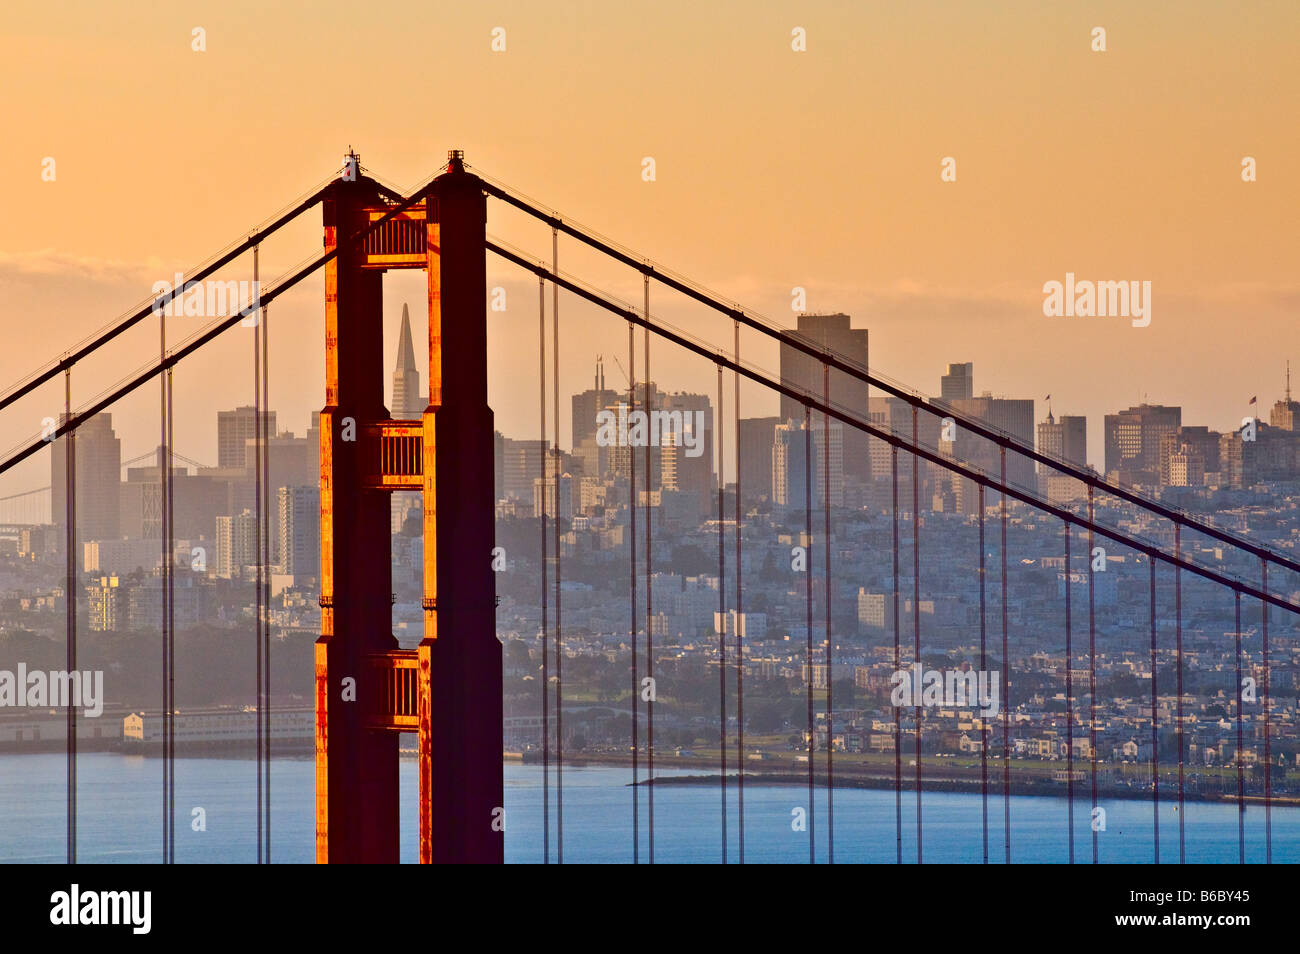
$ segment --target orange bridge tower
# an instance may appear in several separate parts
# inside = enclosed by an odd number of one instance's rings
[[[495,634],[493,455],[493,414],[487,403],[485,199],[481,180],[464,169],[463,154],[453,150],[446,170],[421,197],[351,248],[343,243],[392,211],[402,200],[365,175],[353,155],[324,203],[324,247],[340,251],[326,266],[326,400],[320,416],[321,516],[321,634],[315,648],[317,862],[397,862],[399,854],[398,732],[418,732],[419,861],[500,863],[504,853],[501,645]],[[429,401],[420,421],[393,421],[384,403],[382,277],[389,268],[423,268],[428,276]],[[424,636],[417,650],[400,650],[391,632],[390,492],[421,490],[424,504]]]

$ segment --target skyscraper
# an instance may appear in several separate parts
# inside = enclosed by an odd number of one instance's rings
[[[1144,404],[1115,413],[1106,415],[1104,420],[1105,472],[1124,483],[1156,485],[1159,481],[1161,468],[1160,449],[1163,435],[1179,430],[1181,423],[1181,407]]]
[[[416,368],[408,307],[404,302],[398,343],[396,363],[392,376],[392,399],[389,412],[394,420],[420,420],[428,403],[421,391],[419,374]],[[400,491],[390,494],[390,527],[395,532],[400,530],[405,516],[422,496],[419,492]]]
[[[851,329],[851,317],[846,314],[800,314],[795,330],[782,333],[786,338],[795,339],[818,350],[829,349],[841,360],[867,371],[868,365],[868,329]],[[780,348],[780,376],[783,384],[819,397],[824,393],[825,382],[822,362],[783,341]],[[831,370],[829,377],[830,401],[832,405],[851,410],[864,419],[867,415],[869,389],[866,383],[837,370]],[[845,426],[843,430],[844,473],[864,480],[870,475],[867,434],[857,428]],[[802,422],[804,414],[802,402],[782,394],[779,413],[782,419]]]
[[[956,400],[971,399],[973,395],[973,362],[964,363],[950,363],[946,374],[941,377],[941,390],[940,397],[943,402],[950,403]]]
[[[313,578],[319,574],[320,528],[320,502],[319,487],[314,484],[288,487],[280,487],[277,494],[276,553],[272,556],[277,559],[279,573]]]
[[[772,491],[772,449],[775,437],[775,428],[782,422],[778,417],[741,418],[739,440],[740,460],[739,473],[742,497],[747,500],[763,497],[769,498]]]
[[[840,422],[832,420],[828,428],[814,417],[809,435],[803,421],[789,421],[776,427],[772,453],[772,503],[776,507],[788,510],[799,510],[807,505],[805,477],[812,478],[811,505],[815,509],[824,505],[827,474],[829,477],[829,501],[832,506],[841,506],[843,502],[843,442],[844,428]],[[805,456],[809,449],[812,455],[811,462]],[[829,444],[829,463],[826,457]]]
[[[953,409],[964,416],[975,418],[994,429],[1005,432],[1031,448],[1035,446],[1034,403],[1032,399],[995,398],[988,391],[981,398],[957,399],[952,402]],[[992,474],[999,474],[1000,462],[997,445],[958,426],[953,451],[956,457]],[[1033,461],[1014,453],[1007,453],[1007,480],[1013,485],[1031,489],[1037,486]]]
[[[247,442],[256,440],[256,409],[251,406],[243,406],[231,410],[218,412],[218,468],[244,468],[249,462],[246,457]],[[262,411],[266,435],[276,435],[276,411]]]
[[[501,496],[523,501],[532,500],[533,480],[543,474],[543,460],[551,458],[549,441],[539,440],[518,440],[502,436],[500,443],[501,471]]]
[[[390,411],[394,420],[419,420],[428,403],[421,392],[419,372],[416,367],[408,306],[403,304],[396,363],[392,376],[392,400]]]
[[[121,443],[113,430],[111,413],[103,412],[93,416],[77,429],[75,439],[76,526],[79,540],[116,540],[121,536],[120,517]],[[67,440],[61,438],[53,442],[51,460],[52,521],[59,526],[66,527],[66,496]]]
[[[1037,425],[1038,444],[1036,449],[1043,454],[1063,460],[1081,468],[1087,468],[1086,417],[1063,415],[1058,419],[1054,417],[1049,409],[1048,417]],[[1039,465],[1040,473],[1053,471],[1045,465]]]
[[[712,494],[714,487],[714,425],[712,405],[708,395],[683,393],[660,394],[660,407],[667,413],[665,426],[675,428],[680,421],[683,433],[672,432],[673,436],[660,435],[661,480],[663,490],[691,493],[703,496]],[[642,466],[643,450],[638,450],[637,467]]]
[[[1221,434],[1203,426],[1185,426],[1161,434],[1159,455],[1160,467],[1160,484],[1167,486],[1197,486],[1203,483],[1206,474],[1218,473],[1220,466],[1219,451]]]
[[[612,389],[606,388],[603,358],[598,357],[595,368],[593,387],[572,396],[571,401],[572,444],[575,454],[583,454],[582,445],[585,440],[591,439],[593,443],[597,430],[597,413],[618,402],[620,395]],[[642,388],[638,386],[636,399],[639,403],[643,400]],[[588,471],[588,475],[599,476],[596,472]]]
[[[1290,380],[1290,370],[1288,361],[1286,375],[1285,399],[1276,402],[1270,412],[1269,422],[1270,426],[1292,431],[1300,431],[1300,402],[1293,401]]]
[[[255,565],[257,561],[255,518],[250,510],[246,509],[236,516],[219,516],[216,520],[216,547],[215,576],[227,579],[239,579],[245,567]]]
[[[1080,468],[1087,468],[1086,435],[1086,418],[1082,416],[1063,416],[1057,420],[1049,410],[1047,418],[1037,426],[1037,450],[1048,456],[1063,460]],[[1038,465],[1039,489],[1051,502],[1057,502],[1078,499],[1086,495],[1086,486],[1078,479],[1070,477],[1047,465]]]

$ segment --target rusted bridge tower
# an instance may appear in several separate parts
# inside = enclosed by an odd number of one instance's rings
[[[490,558],[494,539],[492,410],[487,405],[485,199],[481,180],[465,170],[461,152],[452,151],[447,171],[433,182],[422,200],[390,219],[353,250],[344,246],[326,268],[326,401],[321,413],[321,635],[316,646],[316,841],[318,862],[397,862],[399,851],[398,732],[418,732],[420,862],[503,862],[502,706],[501,646],[495,635],[495,590]],[[422,268],[428,275],[429,403],[420,421],[393,421],[384,403],[382,273],[391,268]],[[391,631],[390,492],[419,489],[424,503],[424,636],[417,650],[399,650]],[[324,242],[330,250],[390,212],[397,203],[351,159],[324,204]]]

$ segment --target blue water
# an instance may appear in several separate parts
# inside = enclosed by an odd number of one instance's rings
[[[92,752],[79,758],[79,862],[156,862],[161,859],[161,761],[156,758]],[[183,863],[253,862],[256,858],[255,761],[230,759],[176,760],[176,860]],[[0,862],[61,862],[65,860],[64,759],[63,755],[0,755]],[[564,768],[564,861],[629,863],[632,859],[632,793],[629,769],[602,767]],[[655,861],[718,863],[721,859],[721,795],[719,785],[664,785],[655,788]],[[745,790],[746,862],[808,862],[808,832],[792,830],[793,810],[809,808],[806,787],[748,785]],[[893,863],[897,847],[893,791],[835,790],[835,861]],[[314,768],[310,759],[275,761],[272,766],[272,858],[278,862],[311,863],[314,859]],[[981,862],[982,850],[981,797],[972,794],[928,793],[923,795],[923,849],[925,862]],[[1064,862],[1068,859],[1067,802],[1059,798],[1012,797],[1012,862]],[[542,861],[542,768],[508,763],[505,767],[506,855],[509,863]],[[1238,813],[1236,807],[1188,802],[1184,821],[1187,861],[1233,863],[1238,860]],[[1151,862],[1154,824],[1149,802],[1105,801],[1107,830],[1098,834],[1101,862]],[[1300,809],[1275,807],[1272,812],[1273,861],[1300,862]],[[415,763],[402,761],[402,860],[416,861]],[[1251,807],[1245,815],[1248,862],[1265,860],[1264,808]],[[1178,816],[1167,802],[1160,810],[1161,861],[1178,862]],[[1075,799],[1076,862],[1091,861],[1090,805]],[[1003,801],[989,796],[989,861],[1003,861]],[[916,861],[915,795],[904,791],[902,837],[904,862]],[[817,790],[812,816],[818,861],[826,861],[826,791]],[[728,788],[729,861],[737,860],[737,804],[734,784]],[[640,789],[642,862],[647,860],[647,790]],[[556,859],[555,786],[551,781],[551,853]],[[194,807],[204,808],[207,831],[191,830]]]

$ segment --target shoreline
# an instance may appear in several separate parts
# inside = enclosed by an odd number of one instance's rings
[[[1047,779],[1013,779],[1010,786],[1010,795],[1065,798],[1070,794],[1066,783]],[[981,779],[945,777],[922,779],[921,792],[944,792],[977,795],[982,793]],[[889,790],[896,788],[894,776],[846,774],[834,777],[834,789]],[[747,771],[743,773],[744,783],[768,786],[808,786],[808,776],[785,772],[755,773]],[[713,774],[655,777],[654,785],[719,785],[725,776]],[[1150,792],[1125,786],[1099,786],[1098,797],[1138,801],[1151,801]],[[1235,793],[1185,792],[1183,802],[1232,805],[1239,803]],[[1268,801],[1272,807],[1289,808],[1300,807],[1300,796],[1273,794]],[[912,793],[916,791],[915,776],[898,779],[898,791]],[[1160,803],[1177,804],[1177,792],[1163,787],[1160,792]],[[1266,801],[1262,795],[1246,794],[1242,805],[1264,807]],[[1075,785],[1075,801],[1081,801],[1081,788],[1086,799],[1092,791],[1083,781]],[[992,797],[1002,797],[1001,784],[990,782],[987,793]],[[826,775],[813,776],[814,788],[827,788]],[[734,783],[741,775],[728,773],[725,778]],[[640,788],[650,784],[648,779],[634,783]]]
[[[665,756],[655,761],[659,769],[700,770],[691,774],[655,776],[654,786],[716,786],[739,781],[741,774],[733,771],[724,775],[699,764],[699,760]],[[834,789],[888,791],[897,787],[900,792],[916,793],[915,766],[896,780],[895,775],[858,771],[845,765],[834,774]],[[764,772],[748,765],[742,775],[746,785],[806,787],[810,782],[805,766],[783,765]],[[1012,777],[1009,794],[1016,796],[1067,798],[1070,790],[1066,782],[1048,777]],[[921,791],[976,795],[983,794],[982,778],[948,774],[922,778]],[[215,743],[189,743],[187,751],[177,751],[175,758],[251,759],[247,744]],[[1183,802],[1264,807],[1266,802],[1262,794],[1247,793],[1239,804],[1236,792],[1184,791]],[[632,769],[631,757],[586,754],[565,759],[564,764],[571,768],[598,767]],[[1098,783],[1098,798],[1152,802],[1150,788]],[[116,745],[83,748],[101,754],[154,758],[161,757],[161,745]],[[272,751],[274,760],[309,761],[313,757],[313,746],[283,742]],[[1273,793],[1267,803],[1272,808],[1300,808],[1300,794]],[[525,758],[523,752],[511,751],[503,752],[503,764],[540,766],[540,759]],[[1075,780],[1074,800],[1085,805],[1091,796],[1091,785],[1086,776]],[[4,755],[46,755],[64,751],[62,746],[51,748],[42,747],[0,751]],[[1176,787],[1171,781],[1160,787],[1159,802],[1177,804]],[[1000,798],[1002,794],[1001,778],[990,772],[987,785],[988,796]],[[815,788],[827,788],[824,765],[817,765],[811,781]],[[417,755],[413,749],[399,749],[399,759],[407,762]],[[623,784],[645,788],[652,784],[648,777]]]

